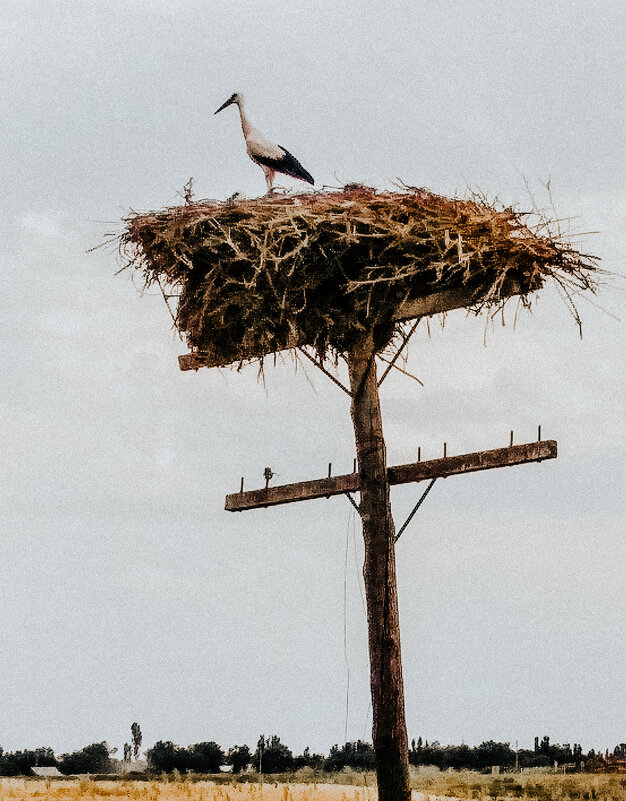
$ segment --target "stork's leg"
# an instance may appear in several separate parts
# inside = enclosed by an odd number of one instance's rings
[[[275,171],[269,168],[264,168],[264,172],[266,181],[267,189],[267,196],[271,197],[273,194],[273,182],[275,174]]]

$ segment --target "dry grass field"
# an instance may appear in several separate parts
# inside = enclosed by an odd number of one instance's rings
[[[242,783],[216,784],[209,781],[117,781],[65,780],[51,781],[3,779],[0,784],[0,801],[30,801],[36,799],[55,801],[111,801],[128,799],[134,801],[368,801],[377,797],[372,788],[331,784],[264,784]]]
[[[488,775],[464,771],[454,772],[417,773],[412,775],[412,786],[423,798],[444,797],[482,801],[496,801],[514,799],[522,799],[526,801],[626,801],[626,775],[540,773]]]
[[[351,774],[334,776],[335,782],[268,783],[264,784],[231,781],[216,783],[211,781],[183,779],[171,781],[94,781],[89,779],[57,780],[0,778],[0,801],[116,801],[247,801],[375,801],[377,796],[373,783],[373,775]],[[464,772],[412,775],[413,801],[441,801],[445,799],[466,799],[474,801],[507,801],[520,798],[526,801],[626,801],[626,776],[586,774],[578,775],[543,774],[490,776]],[[340,783],[342,778],[351,784]]]

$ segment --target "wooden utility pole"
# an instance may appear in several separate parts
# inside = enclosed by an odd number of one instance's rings
[[[391,467],[387,467],[373,337],[370,331],[346,354],[351,396],[351,414],[355,436],[358,472],[332,477],[326,478],[269,488],[243,492],[243,478],[240,492],[226,496],[225,508],[229,511],[240,511],[292,502],[345,494],[352,500],[351,492],[360,491],[359,513],[361,517],[365,552],[363,569],[367,610],[370,677],[373,717],[373,744],[375,752],[379,801],[410,801],[408,746],[403,684],[395,551],[396,535],[390,500],[390,485],[413,482],[556,458],[558,445],[553,441],[541,441],[540,428],[537,442],[513,445],[513,433],[508,447]],[[400,531],[404,529],[414,514],[414,509]]]
[[[456,475],[553,459],[557,457],[557,443],[552,440],[541,441],[541,428],[536,442],[513,445],[513,431],[509,446],[471,453],[387,467],[373,340],[371,335],[365,337],[346,354],[350,382],[351,412],[355,436],[358,469],[353,473],[243,492],[243,478],[240,491],[226,496],[225,510],[234,512],[346,494],[357,508],[361,517],[365,550],[364,575],[367,612],[374,741],[379,801],[408,801],[410,797],[407,732],[404,701],[395,554],[396,533],[390,505],[390,486],[430,480],[430,485],[399,531],[404,531],[435,479]],[[360,504],[355,504],[351,492],[360,492]]]
[[[403,686],[395,555],[395,531],[390,502],[390,494],[377,379],[373,337],[371,333],[359,342],[347,355],[350,385],[352,394],[351,413],[355,436],[361,494],[360,507],[365,548],[364,577],[367,608],[370,672],[373,718],[373,744],[375,752],[379,801],[410,801],[411,793],[409,779],[408,746]]]
[[[395,554],[396,536],[390,501],[390,486],[428,480],[434,482],[437,478],[551,459],[557,457],[557,444],[554,440],[542,441],[540,428],[536,442],[513,445],[513,433],[508,447],[387,467],[373,339],[371,334],[365,337],[346,354],[351,394],[351,414],[355,436],[358,472],[332,477],[325,478],[244,492],[242,479],[240,492],[226,496],[225,510],[239,511],[346,494],[357,508],[361,517],[365,551],[364,578],[367,610],[370,675],[373,716],[373,743],[375,752],[379,801],[409,801],[411,796],[409,779],[408,748],[402,669]],[[403,531],[429,490],[430,485],[399,531]],[[360,492],[360,502],[357,507],[351,492]]]
[[[556,441],[540,441],[540,430],[537,442],[513,445],[513,433],[508,447],[391,467],[387,467],[373,337],[371,331],[346,353],[351,397],[351,414],[355,437],[358,468],[356,473],[269,488],[269,479],[264,489],[244,492],[242,478],[241,491],[226,497],[225,508],[230,512],[345,494],[358,491],[360,495],[359,513],[361,517],[365,551],[364,576],[367,611],[370,676],[373,716],[373,743],[375,752],[379,801],[410,801],[408,746],[403,684],[395,551],[396,535],[390,500],[390,485],[413,482],[554,458],[557,454]],[[414,515],[414,509],[401,531]],[[265,471],[272,478],[270,468]]]

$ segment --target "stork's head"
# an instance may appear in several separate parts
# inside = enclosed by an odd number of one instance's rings
[[[227,107],[232,104],[237,104],[239,105],[243,103],[243,96],[239,93],[234,93],[228,100],[219,107],[215,113],[215,115]]]

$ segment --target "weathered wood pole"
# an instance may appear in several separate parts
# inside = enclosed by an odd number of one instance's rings
[[[409,801],[411,796],[408,763],[408,743],[404,702],[395,557],[395,530],[391,511],[389,486],[377,379],[373,337],[370,332],[346,356],[352,393],[351,412],[355,435],[360,481],[360,508],[365,549],[364,576],[367,607],[370,673],[373,715],[373,743],[375,752],[379,801]]]

